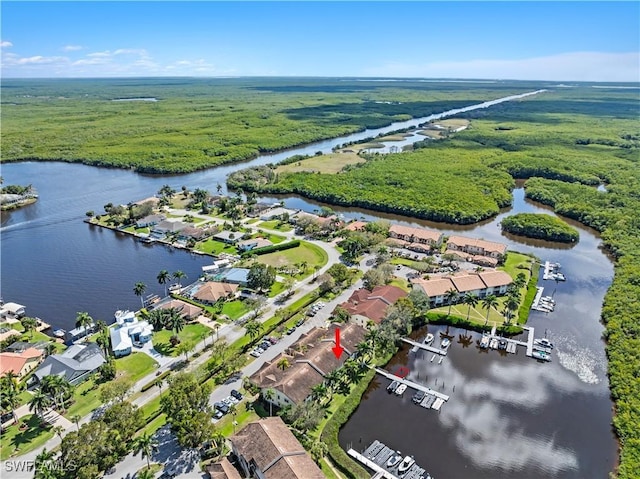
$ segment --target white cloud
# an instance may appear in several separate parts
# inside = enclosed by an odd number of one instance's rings
[[[78,51],[83,49],[85,47],[83,47],[79,45],[66,45],[61,49],[66,52],[74,51]]]
[[[8,41],[1,41],[0,44],[0,48],[8,48],[13,46],[12,42]]]
[[[640,52],[614,53],[592,52],[571,52],[548,56],[513,60],[485,59],[425,63],[423,64],[391,63],[366,71],[365,74],[373,76],[406,77],[500,79],[564,81],[603,81],[620,82],[640,80]]]

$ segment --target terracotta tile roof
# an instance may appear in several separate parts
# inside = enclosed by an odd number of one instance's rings
[[[193,318],[199,316],[203,311],[203,309],[199,307],[178,299],[173,299],[169,301],[158,306],[157,307],[161,309],[177,308],[181,313],[184,316],[188,318]]]
[[[357,220],[352,222],[347,225],[344,229],[351,231],[356,231],[363,230],[364,228],[367,224],[367,222]]]
[[[371,292],[366,289],[360,289],[355,291],[347,301],[338,305],[347,311],[352,315],[359,315],[364,316],[379,324],[384,316],[388,306],[394,304],[399,298],[407,296],[407,292],[398,287],[389,285],[377,286]]]
[[[486,287],[484,283],[481,279],[477,274],[465,274],[452,276],[450,278],[458,292],[463,293],[475,290],[481,290]]]
[[[225,298],[235,293],[239,287],[237,284],[216,282],[205,282],[193,296],[194,298],[202,301],[215,302],[221,298]]]
[[[513,281],[510,275],[503,271],[499,271],[488,271],[482,272],[478,274],[487,287],[496,287],[508,285],[512,283]]]
[[[271,361],[266,363],[255,373],[250,377],[251,381],[262,388],[273,388],[283,393],[296,403],[302,401],[308,397],[312,388],[324,381],[324,376],[342,365],[350,353],[354,352],[357,344],[363,340],[365,331],[362,327],[354,323],[350,323],[341,326],[341,345],[347,351],[338,361],[332,351],[334,343],[336,325],[332,325],[329,329],[319,328],[312,329],[308,334],[303,336],[286,351],[290,354],[281,353]],[[290,366],[283,371],[277,364],[284,356],[289,360]],[[300,344],[306,348],[299,348]]]
[[[0,378],[11,371],[18,376],[26,364],[30,360],[42,357],[44,353],[40,350],[35,348],[29,348],[19,353],[9,352],[4,352],[0,353]]]
[[[236,453],[241,456],[249,463],[253,462],[267,479],[324,479],[324,475],[289,429],[278,416],[265,418],[249,424],[241,431],[230,438]]]
[[[392,224],[389,229],[390,234],[392,235],[404,236],[404,239],[413,238],[414,241],[419,240],[432,241],[437,243],[443,237],[442,233],[434,230],[428,230],[423,228],[411,227],[396,224]]]
[[[444,295],[451,289],[456,289],[452,281],[448,278],[440,278],[436,279],[429,279],[431,280],[418,279],[412,280],[412,283],[419,285],[424,291],[426,295],[430,297],[434,297]]]
[[[462,237],[463,236],[450,236],[447,242],[447,246],[453,244],[460,248],[464,248],[473,247],[481,249],[487,252],[493,252],[501,254],[505,254],[507,248],[506,244],[487,241],[479,239]]]

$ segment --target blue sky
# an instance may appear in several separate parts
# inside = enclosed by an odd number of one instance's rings
[[[636,2],[242,2],[32,2],[2,1],[1,8],[2,77],[205,76],[328,76],[520,79],[566,81],[640,81],[640,4]]]

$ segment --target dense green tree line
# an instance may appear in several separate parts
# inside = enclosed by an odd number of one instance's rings
[[[501,220],[501,230],[517,235],[553,241],[573,243],[578,241],[579,237],[578,230],[570,226],[560,219],[550,215],[542,214],[521,213],[509,216]]]
[[[391,82],[373,86],[334,79],[149,79],[134,81],[122,79],[89,80],[8,80],[3,83],[3,161],[34,160],[52,160],[84,163],[96,166],[125,168],[147,173],[183,173],[253,158],[262,153],[273,152],[374,127],[382,127],[392,123],[525,91],[528,86],[511,83],[466,90],[455,84],[433,86],[418,82]],[[154,98],[159,101],[112,101],[112,99]]]

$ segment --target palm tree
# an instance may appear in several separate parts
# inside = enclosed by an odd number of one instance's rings
[[[220,340],[219,339],[219,331],[220,327],[221,327],[219,323],[216,323],[214,326],[214,327],[216,334],[216,341]]]
[[[141,453],[143,458],[146,458],[147,462],[147,469],[150,469],[150,459],[153,453],[157,449],[158,445],[153,436],[145,432],[141,434],[141,435],[134,439],[133,444],[133,450],[134,454]]]
[[[248,321],[245,325],[246,333],[248,334],[252,341],[258,336],[261,334],[262,326],[260,323],[254,320],[250,320],[252,321]]]
[[[496,308],[498,304],[498,301],[496,296],[492,294],[487,296],[481,301],[482,308],[487,310],[487,314],[486,316],[485,327],[488,323],[488,320],[491,308]]]
[[[29,333],[30,331],[30,339],[33,339],[33,332],[36,328],[38,323],[38,319],[31,317],[25,317],[20,320],[20,321],[23,327],[24,327],[25,333]]]
[[[84,328],[85,333],[88,333],[94,322],[92,317],[86,312],[77,312],[76,321],[76,328]],[[85,341],[88,337],[88,334],[85,335]]]
[[[47,357],[56,352],[56,347],[54,343],[50,342],[46,344],[44,349],[45,355],[45,357]]]
[[[187,274],[180,270],[176,270],[172,275],[173,279],[177,280],[179,283],[182,279],[187,278]]]
[[[135,295],[140,297],[142,308],[144,308],[144,302],[142,297],[144,293],[146,290],[146,285],[142,282],[136,282],[134,286],[133,291]]]
[[[176,336],[181,332],[184,327],[185,323],[185,319],[177,308],[169,308],[165,310],[166,318],[166,324],[174,331]]]
[[[470,309],[478,304],[479,298],[475,295],[471,293],[466,293],[463,297],[462,302],[468,306],[468,309],[467,320],[469,320],[470,313]]]
[[[58,425],[53,428],[53,430],[54,434],[58,435],[60,439],[61,441],[62,439],[62,435],[65,429],[62,426]]]
[[[149,322],[153,327],[155,331],[159,331],[163,329],[167,326],[167,318],[166,309],[154,309],[148,313],[147,318]]]
[[[171,279],[171,275],[167,270],[163,269],[164,270],[161,270],[157,276],[158,283],[164,285],[165,295],[166,297],[167,295],[167,290],[166,283]]]
[[[51,406],[52,400],[50,396],[46,394],[41,390],[37,390],[35,394],[31,398],[29,402],[29,410],[33,412],[38,416],[44,421],[44,411]]]
[[[450,314],[452,303],[454,301],[458,298],[459,294],[457,290],[456,290],[452,288],[445,293],[445,298],[447,299],[449,308],[448,307],[448,312],[447,316],[451,315]]]
[[[336,369],[327,374],[325,377],[325,381],[328,387],[330,392],[332,392],[336,390],[336,386],[340,383],[341,376],[340,372]]]
[[[57,408],[61,411],[64,407],[64,397],[72,387],[65,377],[57,375],[48,375],[43,378],[41,386],[42,391],[50,396],[53,400]]]
[[[327,395],[328,391],[327,385],[323,382],[319,384],[318,384],[311,389],[313,401],[314,400],[318,401],[321,405],[322,401],[322,398]]]
[[[283,357],[278,361],[277,366],[277,367],[283,370],[283,371],[289,367],[290,365],[288,358],[284,357]]]
[[[269,415],[272,416],[272,407],[273,405],[272,400],[274,399],[275,395],[274,391],[272,389],[268,389],[264,391],[263,390],[262,396],[263,394],[263,399],[269,403]]]
[[[511,319],[513,316],[513,312],[518,310],[520,303],[517,297],[511,296],[508,296],[504,304],[505,308],[507,312],[507,324],[510,323]]]
[[[56,477],[54,465],[55,455],[54,451],[47,451],[46,446],[41,453],[37,455],[34,462],[34,466],[35,472],[34,479],[53,479]]]
[[[356,349],[359,353],[360,357],[365,358],[371,354],[373,350],[373,346],[368,341],[364,341],[362,342],[357,344]]]
[[[6,407],[10,409],[13,416],[15,422],[18,422],[18,418],[16,414],[15,410],[21,403],[17,389],[18,388],[12,387],[3,388],[1,396],[2,398],[2,405],[3,409]]]
[[[310,452],[312,456],[315,461],[320,461],[328,452],[328,445],[324,442],[320,440],[315,440],[312,444],[311,442]]]
[[[78,431],[80,430],[79,421],[82,419],[80,415],[74,415],[70,418],[71,420],[71,421],[75,423]]]
[[[188,353],[193,350],[195,346],[193,342],[184,342],[179,344],[176,352],[178,355],[183,354],[185,355],[185,361],[188,362]]]

